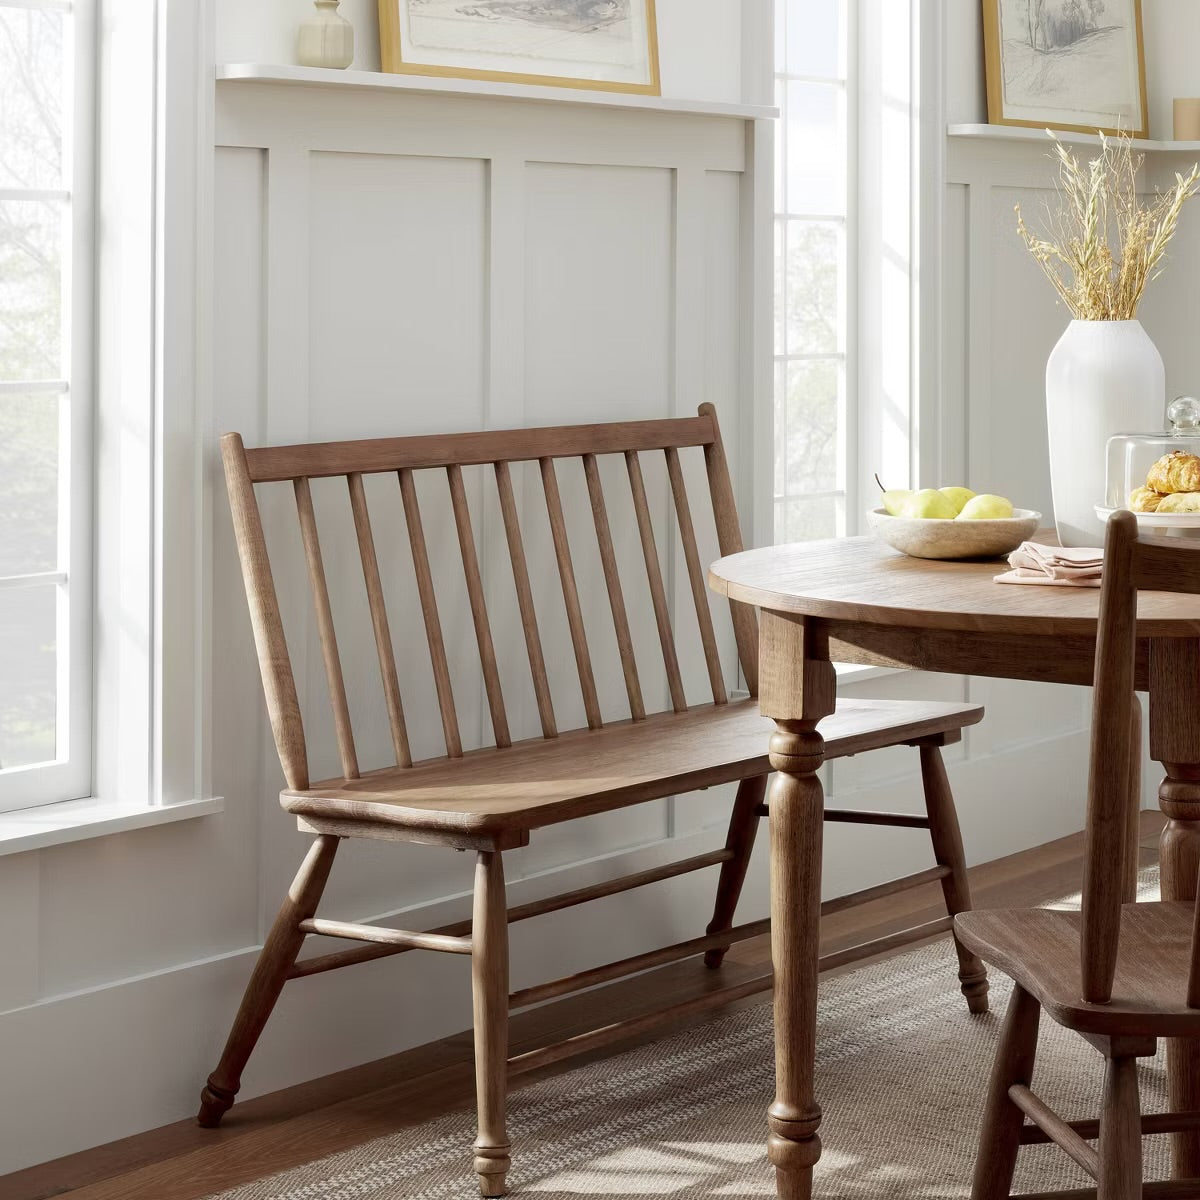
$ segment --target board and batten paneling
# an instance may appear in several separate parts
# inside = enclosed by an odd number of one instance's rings
[[[1043,512],[1049,525],[1053,519],[1044,411],[1044,363],[1067,320],[1053,292],[1017,235],[1014,207],[1019,201],[1027,213],[1040,212],[1052,193],[1052,168],[1041,146],[964,145],[949,138],[943,240],[943,312],[949,315],[943,342],[943,408],[956,413],[962,445],[963,480],[974,489],[1011,496],[1016,504]],[[971,679],[969,697],[988,706],[988,719],[970,738],[971,755],[984,761],[1015,746],[1057,746],[1064,757],[1087,723],[1087,691],[1001,680]],[[1077,827],[1073,804],[1060,815],[1063,833]],[[1004,819],[1015,826],[1017,814],[1010,811]]]
[[[0,1062],[20,1086],[0,1112],[0,1175],[189,1116],[224,1039],[265,930],[307,841],[277,807],[280,773],[266,722],[214,435],[237,428],[251,445],[318,437],[475,428],[693,411],[706,398],[719,406],[748,521],[754,518],[751,472],[740,467],[757,394],[747,346],[747,260],[769,261],[769,220],[755,234],[749,215],[769,199],[769,153],[755,152],[770,136],[734,117],[213,81],[205,68],[201,107],[216,104],[198,147],[178,141],[165,161],[169,172],[216,143],[211,179],[202,171],[195,233],[214,302],[197,330],[198,387],[212,393],[195,433],[208,470],[202,555],[212,568],[198,597],[212,669],[207,744],[222,815],[10,856],[0,876]],[[285,1087],[469,1027],[469,971],[456,957],[408,955],[289,988],[245,1078],[245,1096]],[[708,849],[719,841],[723,804],[707,793],[682,817],[666,802],[540,841],[511,859],[513,904]],[[703,929],[714,882],[710,872],[519,927],[512,950],[515,987]],[[328,891],[329,912],[428,928],[469,914],[470,860],[448,849],[347,845]],[[738,102],[742,48],[729,29],[754,6],[676,0],[661,6],[666,90],[682,98]],[[421,479],[420,497],[465,745],[491,738],[486,705],[470,669],[473,634],[442,478]],[[312,628],[291,495],[263,493],[266,519],[291,526],[276,555],[315,766],[335,762],[325,682]],[[327,565],[340,578],[331,601],[350,624],[366,629],[359,565],[341,490],[313,484]],[[515,630],[516,602],[499,543],[494,480],[464,471],[494,630]],[[288,61],[289,4],[221,6],[218,56]],[[385,584],[395,608],[416,611],[395,479],[368,483]],[[374,652],[351,639],[342,648],[354,692],[363,761],[382,762],[388,753]],[[561,620],[539,482],[515,471],[531,553],[541,554],[546,621]],[[497,636],[513,732],[534,733],[537,715],[519,637]],[[605,469],[604,482],[624,564],[641,568],[622,470]],[[429,659],[419,626],[394,642],[406,691],[431,695]],[[612,637],[594,562],[588,569],[585,620],[597,645]],[[665,577],[682,637],[693,620],[686,580],[663,554]],[[657,534],[673,519],[660,464],[645,463]],[[422,753],[437,751],[437,709],[414,705],[409,725]],[[579,476],[563,467],[560,478],[569,521],[587,520]],[[658,644],[651,624],[634,628],[649,699]],[[564,707],[579,692],[569,655],[556,657],[552,686]],[[234,53],[225,43],[238,20],[279,41]],[[620,678],[607,658],[596,674],[606,708],[621,712]],[[553,324],[556,347],[528,335],[533,305]],[[766,911],[762,863],[747,892],[748,911]],[[688,694],[699,700],[706,681],[686,666]],[[569,257],[573,273],[555,275],[547,251]],[[732,645],[721,643],[733,681]]]
[[[1031,228],[1043,223],[1047,206],[1056,206],[1056,172],[1049,137],[1043,142],[948,136],[942,231],[942,410],[956,415],[964,476],[973,488],[997,491],[1045,513],[1049,525],[1053,515],[1045,421],[1045,363],[1070,318],[1018,236],[1015,206],[1019,203]],[[988,706],[988,719],[970,734],[971,755],[994,756],[1020,744],[1032,755],[1061,744],[1060,761],[1085,762],[1083,745],[1070,749],[1076,732],[1087,727],[1088,691],[1004,681],[972,680],[970,697]],[[1185,212],[1163,276],[1151,284],[1139,316],[1164,355],[1169,395],[1196,391],[1200,384],[1200,347],[1194,334],[1200,308],[1187,268],[1200,250],[1200,212]],[[1144,165],[1143,184],[1147,193],[1171,184],[1175,170],[1189,166],[1180,155],[1156,155]],[[1146,807],[1154,807],[1160,771],[1150,764],[1144,773]],[[1077,822],[1081,809],[1069,800],[1065,813]],[[1076,151],[1086,161],[1088,147]]]
[[[217,211],[232,230],[215,265],[217,357],[237,370],[218,368],[217,423],[266,443],[689,415],[706,399],[717,405],[733,463],[755,399],[742,317],[755,277],[743,260],[751,245],[747,125],[739,120],[418,95],[374,96],[226,82],[217,90]],[[586,880],[628,861],[682,854],[685,839],[716,840],[729,810],[724,788],[547,830],[510,858],[509,879],[546,891],[555,872]],[[279,779],[250,658],[215,662],[216,773],[224,775],[223,738],[235,749],[222,786],[258,811],[260,930],[291,875],[302,841],[273,803]],[[333,608],[352,633],[338,637],[364,768],[387,763],[390,744],[344,484],[313,482]],[[461,856],[431,848],[350,844],[329,886],[327,908],[352,916],[398,913],[422,925],[469,888],[469,866]],[[442,753],[432,677],[395,478],[366,480],[413,749],[417,757]],[[444,477],[430,471],[418,478],[418,490],[464,747],[492,738]],[[491,473],[463,470],[513,736],[535,736],[539,725]],[[705,923],[685,886],[634,921],[609,923],[599,914],[514,935],[514,976],[529,979],[593,964],[596,944],[579,932],[595,923],[605,959],[632,953]],[[295,664],[315,775],[335,772],[337,757],[290,496],[263,492],[265,521],[283,535],[272,557]],[[585,724],[537,464],[516,464],[512,472],[560,728]],[[628,707],[581,463],[563,461],[557,469],[604,719],[625,719]],[[624,463],[600,460],[601,473],[648,709],[670,706]],[[671,536],[675,517],[662,456],[645,455],[642,464],[690,702],[705,700],[708,687],[687,574]],[[215,516],[219,624],[245,625],[224,505],[218,495]],[[430,996],[451,985],[439,968],[368,969]],[[461,1026],[463,1015],[440,1001],[402,1039],[421,1040]],[[267,1033],[264,1068],[247,1086],[274,1082],[286,1034]],[[737,683],[736,652],[726,619],[717,624],[729,685]],[[708,513],[696,508],[702,558],[718,556]],[[684,451],[681,464],[693,487],[704,484],[702,454]],[[762,906],[766,881],[761,876],[747,903]]]

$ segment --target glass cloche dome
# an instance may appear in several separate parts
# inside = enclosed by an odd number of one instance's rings
[[[1200,399],[1180,396],[1167,409],[1171,429],[1157,433],[1126,433],[1113,436],[1108,441],[1105,508],[1109,510],[1126,508],[1138,515],[1140,524],[1149,526],[1200,528]]]

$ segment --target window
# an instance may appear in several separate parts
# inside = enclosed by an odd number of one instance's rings
[[[889,487],[906,487],[921,474],[918,415],[913,399],[921,360],[917,258],[920,224],[919,49],[922,43],[921,6],[907,0],[775,0],[776,101],[781,115],[776,128],[775,197],[774,535],[777,543],[861,533],[862,514],[879,496],[873,478],[877,472]],[[926,382],[927,403],[934,403],[936,380]]]
[[[775,196],[775,538],[782,542],[834,536],[846,533],[848,461],[848,316],[852,307],[847,248],[850,238],[848,113],[852,81],[848,75],[849,0],[776,0],[776,102],[781,114],[776,133]]]
[[[89,0],[0,0],[0,811],[86,795],[91,787],[91,486],[92,266],[93,20]]]

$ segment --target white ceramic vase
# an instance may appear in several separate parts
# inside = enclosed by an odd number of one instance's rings
[[[1046,403],[1052,491],[1058,538],[1064,546],[1102,546],[1105,530],[1094,509],[1106,499],[1107,440],[1116,433],[1160,431],[1163,427],[1166,395],[1164,361],[1139,321],[1098,321],[1072,320],[1050,355],[1046,370]]]
[[[297,40],[297,58],[299,63],[306,66],[343,69],[351,65],[354,55],[354,31],[352,26],[338,11],[339,0],[314,0],[316,12],[299,25]]]

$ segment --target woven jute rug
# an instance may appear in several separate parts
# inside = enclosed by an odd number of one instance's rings
[[[598,1197],[736,1200],[774,1195],[774,1173],[765,1158],[765,1109],[773,1094],[771,1003],[764,1002],[642,1047],[515,1090],[510,1101],[511,1193],[544,1199]],[[992,971],[991,1014],[971,1018],[958,989],[953,948],[948,939],[820,983],[816,1088],[824,1113],[815,1191],[824,1200],[890,1197],[967,1198],[984,1092],[1010,984]],[[350,1150],[221,1194],[213,1200],[464,1200],[477,1195],[470,1150],[475,1131],[472,1111],[439,1116]],[[1034,1088],[1069,1120],[1097,1116],[1103,1060],[1080,1039],[1044,1019]],[[1090,1181],[1053,1146],[1022,1150],[1015,1187],[1018,1192],[1088,1185]],[[1166,1107],[1162,1055],[1141,1065],[1143,1109],[1160,1112]],[[1166,1177],[1166,1138],[1145,1140],[1147,1178]]]

